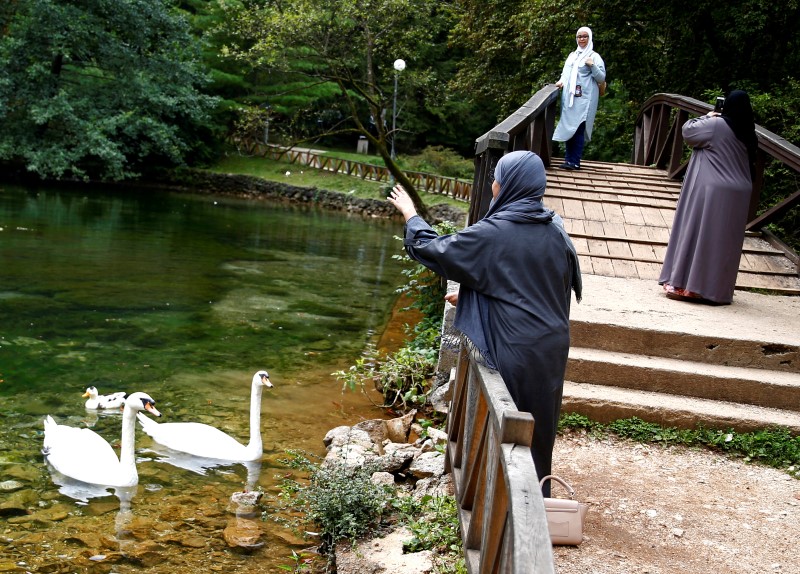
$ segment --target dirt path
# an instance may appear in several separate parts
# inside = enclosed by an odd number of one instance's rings
[[[558,437],[554,454],[554,472],[572,484],[579,500],[590,503],[583,545],[576,547],[554,547],[556,573],[561,574],[746,574],[761,573],[800,574],[800,481],[781,471],[726,458],[703,450],[645,445],[616,439],[597,439],[582,433],[572,432]],[[554,485],[554,495],[560,495],[560,487]]]

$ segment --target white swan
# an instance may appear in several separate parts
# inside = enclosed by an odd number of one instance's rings
[[[85,403],[85,408],[90,410],[105,409],[117,409],[123,406],[125,402],[126,393],[122,392],[117,392],[106,395],[99,395],[97,389],[93,386],[87,388],[82,397],[88,399]]]
[[[273,387],[267,371],[262,370],[255,373],[251,385],[250,414],[250,441],[246,446],[222,431],[206,424],[191,422],[159,423],[140,414],[138,417],[145,433],[152,437],[154,441],[173,450],[191,454],[191,455],[213,459],[241,462],[258,460],[263,456],[263,450],[260,425],[262,391],[264,387]]]
[[[131,395],[126,399],[122,418],[121,445],[119,459],[109,443],[94,431],[86,428],[78,428],[57,424],[49,414],[44,421],[44,434],[43,453],[48,463],[60,474],[86,483],[117,487],[128,487],[138,484],[138,474],[136,468],[134,450],[135,416],[138,411],[147,410],[156,416],[160,416],[153,399],[145,393],[138,392]]]

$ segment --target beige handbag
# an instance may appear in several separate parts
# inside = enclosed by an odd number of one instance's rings
[[[584,521],[588,509],[587,505],[574,500],[575,491],[569,484],[559,477],[554,475],[548,475],[541,479],[540,487],[548,480],[552,480],[561,484],[567,490],[570,499],[544,498],[544,503],[551,542],[555,545],[578,545],[582,543]]]

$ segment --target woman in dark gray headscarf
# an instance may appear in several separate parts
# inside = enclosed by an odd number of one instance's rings
[[[466,335],[488,365],[500,372],[519,410],[532,413],[535,423],[532,454],[539,477],[550,474],[553,448],[558,424],[569,345],[569,313],[572,289],[580,301],[582,280],[575,248],[562,226],[560,217],[541,203],[547,181],[541,158],[532,152],[518,151],[502,156],[495,169],[495,180],[492,186],[493,199],[485,218],[457,233],[439,236],[416,212],[413,203],[402,187],[396,186],[388,199],[405,217],[405,249],[411,257],[437,273],[460,284],[454,326]],[[549,480],[543,488],[543,494],[549,497]]]

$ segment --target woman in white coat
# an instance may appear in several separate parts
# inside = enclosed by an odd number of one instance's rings
[[[559,80],[555,85],[562,89],[560,119],[553,136],[554,141],[566,142],[565,161],[559,167],[572,170],[579,169],[585,143],[590,141],[599,100],[599,84],[605,81],[606,71],[604,62],[598,53],[593,51],[592,31],[587,27],[580,27],[576,34],[577,49],[567,57]]]

